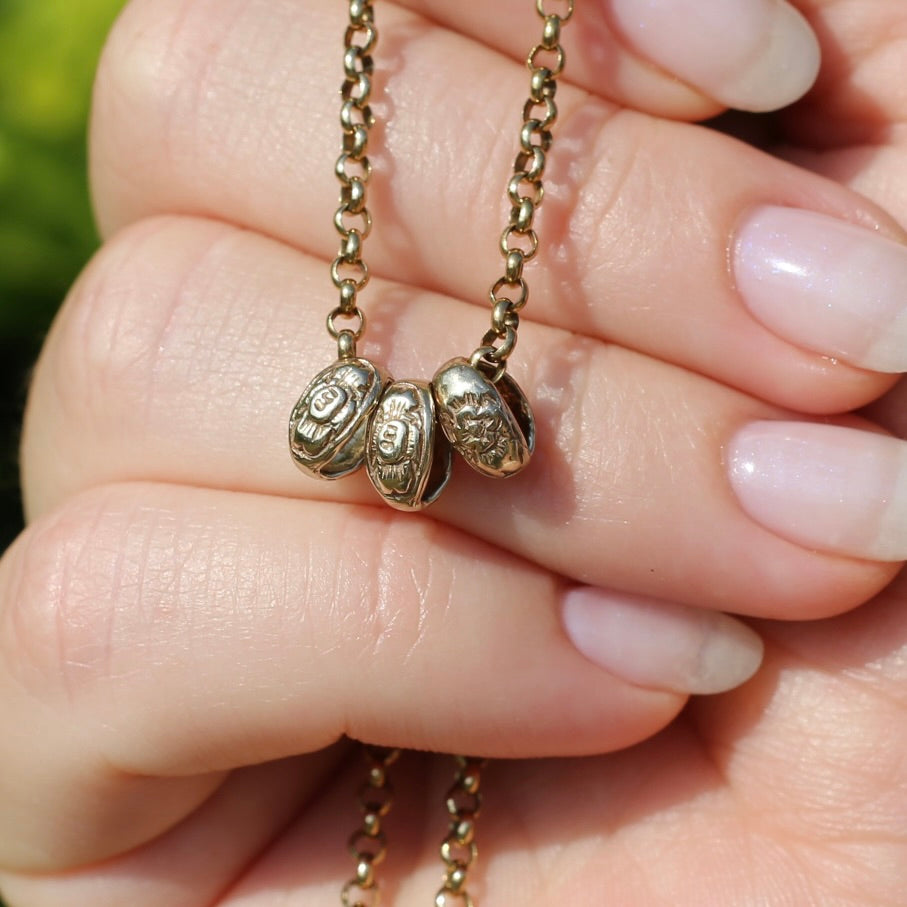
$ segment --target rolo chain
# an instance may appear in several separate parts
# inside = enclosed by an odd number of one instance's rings
[[[342,478],[364,465],[374,487],[387,503],[401,510],[421,510],[437,499],[451,475],[453,450],[480,474],[498,479],[516,475],[526,467],[535,447],[535,425],[529,402],[506,368],[516,345],[521,313],[530,295],[523,268],[538,252],[539,240],[533,221],[544,196],[543,178],[558,112],[555,97],[565,58],[560,29],[573,16],[574,0],[534,0],[543,24],[541,41],[529,52],[530,92],[523,109],[518,152],[506,187],[512,210],[499,242],[505,271],[490,287],[491,325],[469,358],[454,358],[441,366],[430,381],[392,379],[383,369],[356,353],[367,323],[358,298],[370,279],[362,248],[374,225],[366,200],[373,167],[368,156],[370,132],[376,121],[371,105],[375,49],[378,39],[372,0],[348,0],[349,21],[345,31],[340,119],[344,142],[334,170],[341,186],[339,206],[333,219],[341,241],[330,272],[340,300],[327,317],[327,330],[337,344],[338,359],[311,380],[290,415],[289,438],[292,459],[307,474],[326,479]],[[550,3],[560,3],[560,14],[547,10]]]
[[[530,91],[523,108],[518,150],[506,190],[512,209],[499,243],[505,271],[490,287],[491,325],[471,355],[444,363],[430,381],[398,381],[356,351],[367,322],[358,300],[370,277],[362,247],[374,227],[366,196],[373,169],[368,156],[370,132],[376,122],[371,104],[377,31],[372,0],[348,0],[348,24],[345,30],[340,120],[343,134],[342,149],[334,170],[342,188],[334,222],[341,244],[329,270],[340,299],[327,318],[327,330],[337,344],[337,360],[312,379],[290,413],[289,442],[293,460],[307,475],[336,480],[366,466],[371,483],[388,504],[402,510],[421,510],[435,500],[448,482],[454,450],[478,473],[497,478],[515,475],[527,465],[535,445],[535,426],[529,402],[506,368],[516,346],[521,312],[530,297],[523,267],[538,253],[539,239],[533,220],[544,198],[543,179],[558,109],[554,98],[565,61],[560,29],[574,14],[574,0],[534,0],[543,24],[541,40],[529,52]],[[362,822],[348,842],[356,870],[341,892],[344,907],[374,907],[380,896],[375,870],[387,853],[383,822],[394,800],[387,772],[400,753],[394,749],[365,747],[370,770],[358,793]],[[444,868],[443,884],[435,896],[435,907],[471,907],[474,903],[466,888],[468,874],[478,855],[474,827],[481,808],[481,761],[458,756],[456,778],[445,799],[450,824],[440,850]]]
[[[340,294],[339,304],[327,317],[328,332],[338,343],[339,359],[355,357],[355,347],[365,328],[365,317],[358,306],[358,294],[369,282],[369,269],[362,257],[362,247],[372,228],[372,217],[367,207],[367,185],[373,171],[368,156],[369,133],[375,121],[370,105],[374,64],[372,53],[378,37],[374,22],[374,12],[371,0],[349,0],[349,24],[345,32],[343,64],[345,77],[341,89],[342,102],[340,119],[343,132],[343,150],[336,162],[335,173],[341,184],[340,201],[333,222],[341,238],[339,251],[331,266],[332,279]],[[342,319],[346,326],[338,328],[337,319]]]
[[[489,296],[492,308],[491,327],[471,357],[471,363],[490,372],[494,381],[501,374],[516,344],[519,325],[519,311],[528,303],[529,289],[523,274],[524,265],[536,256],[539,246],[539,238],[533,226],[535,215],[544,198],[543,177],[552,140],[552,128],[559,114],[556,102],[557,80],[565,66],[565,52],[560,42],[562,25],[573,16],[574,0],[564,0],[562,14],[548,13],[545,0],[536,0],[536,9],[544,22],[542,40],[528,53],[527,64],[531,74],[529,97],[523,108],[523,122],[520,132],[520,147],[507,188],[507,194],[512,206],[509,221],[501,236],[500,250],[505,262],[505,273],[490,287]]]
[[[366,196],[373,169],[368,156],[370,132],[376,122],[371,104],[377,31],[372,0],[348,0],[348,24],[345,30],[340,120],[344,139],[334,170],[342,188],[334,222],[341,244],[329,270],[340,299],[327,318],[327,330],[337,344],[337,360],[310,380],[290,415],[289,440],[292,459],[307,475],[336,480],[366,466],[372,484],[387,503],[401,510],[421,510],[435,500],[448,482],[454,450],[479,474],[500,478],[515,475],[527,465],[535,445],[535,426],[529,402],[506,368],[516,346],[521,312],[530,297],[523,267],[538,253],[540,241],[533,222],[544,197],[543,179],[558,110],[554,97],[566,61],[560,31],[574,13],[575,0],[534,0],[542,25],[542,37],[529,53],[530,90],[523,108],[518,150],[506,190],[512,209],[499,243],[505,271],[490,287],[491,325],[471,355],[444,363],[430,381],[398,381],[356,351],[367,322],[358,300],[370,277],[362,247],[374,227]],[[348,841],[356,871],[340,893],[343,907],[375,907],[380,893],[375,871],[388,851],[383,822],[394,801],[388,772],[400,751],[367,745],[368,774],[359,791],[361,824]],[[439,850],[444,866],[443,884],[435,896],[435,907],[473,907],[474,901],[466,889],[468,874],[478,855],[474,829],[481,807],[480,781],[483,761],[458,756],[455,782],[444,797],[450,825]]]
[[[342,907],[374,907],[378,904],[379,891],[374,868],[385,859],[387,847],[386,836],[382,826],[383,819],[389,812],[393,803],[393,789],[387,777],[388,769],[399,757],[399,750],[364,745],[363,750],[368,763],[367,778],[360,787],[358,799],[362,820],[360,827],[353,833],[348,842],[349,850],[355,862],[355,874],[344,886],[341,892]]]
[[[388,777],[388,770],[399,757],[400,750],[366,745],[363,749],[368,765],[367,775],[359,790],[358,799],[362,822],[349,838],[348,846],[355,863],[355,874],[341,889],[342,907],[377,907],[381,899],[375,868],[386,858],[387,842],[382,822],[392,808],[394,792]],[[474,907],[475,903],[466,888],[469,871],[477,858],[478,850],[475,840],[475,827],[482,805],[481,774],[486,760],[455,756],[456,771],[453,783],[445,795],[445,805],[449,818],[448,831],[440,846],[440,854],[444,867],[444,880],[434,899],[434,907]]]
[[[448,833],[442,842],[440,852],[445,868],[444,881],[435,898],[435,907],[448,907],[458,901],[465,907],[473,907],[474,901],[466,889],[468,874],[478,855],[478,850],[475,840],[475,823],[481,812],[482,796],[480,788],[484,760],[455,756],[457,767],[455,779],[445,798],[445,803],[449,818]]]

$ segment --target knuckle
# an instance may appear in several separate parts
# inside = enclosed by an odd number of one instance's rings
[[[43,517],[27,529],[5,555],[4,570],[7,576],[0,627],[0,646],[4,663],[22,687],[39,699],[71,701],[79,688],[109,663],[108,647],[114,616],[110,608],[111,590],[119,581],[121,572],[116,554],[117,539],[111,537],[110,528],[104,525],[105,495],[91,494]]]
[[[199,99],[180,87],[200,81],[196,73],[209,45],[194,34],[192,8],[196,4],[169,0],[135,0],[127,4],[109,35],[98,66],[92,110],[92,137],[91,150],[93,181],[102,233],[135,219],[139,210],[166,210],[168,200],[165,181],[156,177],[178,163],[181,136],[197,127],[196,111],[184,109],[187,102],[194,105]]]
[[[166,324],[166,313],[147,290],[150,285],[155,295],[161,293],[161,281],[143,286],[143,273],[154,264],[142,257],[148,246],[139,236],[149,231],[144,227],[132,229],[107,246],[92,261],[71,292],[58,317],[37,367],[30,391],[22,446],[23,480],[30,515],[43,512],[79,488],[109,479],[111,470],[123,460],[116,454],[133,450],[146,431],[144,420],[154,397],[154,374],[160,354],[162,324]]]
[[[110,232],[113,220],[120,223],[130,218],[131,196],[138,193],[141,181],[153,172],[154,163],[161,150],[161,141],[135,142],[130,139],[136,129],[145,137],[153,130],[160,138],[166,135],[161,122],[163,115],[162,105],[167,93],[163,84],[173,66],[167,64],[168,43],[165,37],[169,24],[166,14],[153,19],[144,12],[150,3],[135,2],[128,4],[110,32],[97,69],[92,110],[92,131],[91,156],[94,188],[101,203],[98,207],[100,225],[103,232]],[[117,210],[111,211],[105,201],[117,197]]]
[[[574,335],[563,335],[560,340],[548,342],[530,357],[531,383],[534,387],[535,414],[540,426],[539,437],[546,440],[564,461],[564,468],[579,477],[598,481],[599,477],[585,474],[594,463],[588,461],[603,457],[613,434],[614,407],[611,401],[615,392],[614,383],[603,381],[602,348],[598,342]],[[536,481],[547,482],[559,479],[551,470],[537,470]]]
[[[147,228],[128,231],[106,246],[96,257],[74,287],[66,303],[55,331],[50,358],[54,396],[63,409],[64,423],[94,428],[110,417],[112,409],[145,403],[147,383],[153,372],[159,344],[160,308],[147,298],[146,270],[151,264],[145,256]],[[155,288],[155,296],[161,291],[159,276]]]
[[[251,614],[257,592],[238,529],[222,526],[204,496],[188,507],[186,496],[157,485],[123,484],[97,486],[72,498],[28,527],[7,555],[7,579],[0,591],[0,655],[23,687],[40,700],[76,705],[88,700],[96,705],[141,689],[150,670],[165,677],[169,669],[185,665],[224,601],[243,601]]]
[[[122,478],[111,470],[140,467],[148,477],[156,475],[155,464],[164,461],[142,456],[146,445],[175,438],[180,428],[199,424],[208,415],[209,398],[193,391],[212,365],[210,333],[220,327],[196,302],[218,270],[209,253],[235,231],[225,226],[179,218],[156,218],[127,228],[100,251],[74,287],[57,320],[33,381],[23,441],[23,459],[28,480],[34,471],[41,472],[41,485],[52,490],[51,499],[90,484]],[[228,305],[217,311],[225,332],[244,329]]]
[[[647,254],[652,243],[653,225],[650,218],[662,208],[663,187],[655,185],[660,170],[652,159],[654,138],[652,120],[630,111],[612,111],[596,101],[588,101],[569,118],[562,128],[562,132],[570,129],[582,135],[582,142],[576,142],[578,159],[571,158],[560,165],[569,168],[569,176],[564,177],[569,187],[568,203],[561,224],[554,220],[555,241],[560,239],[562,245],[571,245],[571,260],[588,262],[588,271],[622,269],[627,262],[635,262],[637,254]]]
[[[402,664],[419,652],[428,627],[444,609],[450,594],[450,578],[446,557],[430,557],[432,530],[413,525],[393,514],[365,517],[357,510],[347,520],[337,537],[337,547],[344,554],[333,562],[333,575],[324,577],[333,590],[333,607],[324,608],[324,594],[316,593],[320,602],[311,609],[327,618],[327,626],[322,626],[316,634],[322,639],[343,641],[346,659],[360,666]]]
[[[527,471],[526,481],[532,483],[531,501],[548,518],[557,513],[567,522],[582,521],[585,539],[604,538],[620,526],[632,527],[640,512],[657,505],[650,488],[673,472],[674,442],[684,433],[696,432],[685,422],[697,418],[696,413],[684,412],[681,419],[681,395],[659,385],[662,376],[642,367],[644,360],[633,352],[574,335],[564,335],[558,340],[552,340],[530,358],[530,385],[540,441],[536,454],[548,462],[543,467]]]
[[[288,35],[307,40],[321,14],[316,3],[302,27],[296,5],[269,8],[268,28],[261,29],[259,5],[225,0],[215,3],[192,0],[132,0],[112,31],[99,67],[94,104],[92,163],[100,223],[105,233],[148,213],[191,208],[210,210],[212,186],[221,184],[219,204],[245,198],[249,185],[234,178],[240,161],[261,167],[262,132],[257,117],[261,100],[275,97],[274,68],[299,70],[301,81],[310,70],[307,57],[289,44]],[[258,69],[249,66],[250,52],[271,64]],[[250,43],[250,29],[256,33],[255,41]]]

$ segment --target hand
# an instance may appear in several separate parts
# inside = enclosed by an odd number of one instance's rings
[[[97,209],[108,243],[67,300],[37,369],[24,436],[24,484],[31,524],[0,566],[4,611],[2,704],[8,727],[0,769],[2,890],[15,906],[329,903],[351,870],[342,845],[356,821],[351,797],[362,769],[337,739],[344,734],[378,743],[518,758],[600,754],[644,739],[672,721],[689,693],[733,687],[755,668],[760,648],[749,630],[719,610],[777,619],[832,617],[881,590],[905,555],[902,447],[851,413],[892,387],[903,340],[891,323],[906,267],[898,223],[843,185],[681,120],[718,112],[720,100],[762,109],[807,86],[775,85],[702,65],[703,54],[663,61],[701,89],[676,84],[642,58],[659,49],[627,31],[626,4],[613,3],[612,29],[586,4],[565,33],[574,88],[565,87],[540,230],[545,245],[513,370],[536,406],[541,444],[529,473],[502,486],[458,472],[446,496],[424,517],[379,510],[364,477],[324,485],[299,476],[285,452],[285,418],[303,385],[333,357],[322,323],[334,301],[324,262],[334,254],[337,55],[343,8],[259,0],[133,2],[114,34],[100,75],[92,151]],[[697,701],[661,735],[625,753],[566,762],[492,763],[477,888],[484,906],[512,904],[518,884],[553,903],[671,904],[721,891],[722,902],[809,896],[894,903],[903,848],[903,624],[896,585],[857,614],[806,626],[761,623],[767,664],[756,680],[723,697]],[[433,3],[434,24],[391,4],[379,5],[382,136],[375,146],[366,352],[398,375],[429,375],[444,358],[473,348],[488,316],[478,303],[501,266],[495,248],[514,140],[503,127],[522,106],[527,74],[517,63],[539,25],[511,0],[458,21],[464,4]],[[819,79],[821,110],[796,125],[831,174],[900,199],[896,82],[872,67],[896,32],[884,3],[863,4],[862,44],[848,43],[841,5],[807,7],[831,63]],[[435,793],[447,764],[413,756],[401,765],[387,881],[393,903],[426,903],[437,886]],[[876,405],[875,420],[894,429],[892,396]],[[855,159],[847,143],[873,140],[879,153]],[[784,12],[788,41],[810,42]],[[726,34],[728,62],[750,59]],[[804,770],[804,740],[817,748]]]

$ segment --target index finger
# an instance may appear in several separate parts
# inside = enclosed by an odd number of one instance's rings
[[[784,0],[609,0],[575,4],[570,0],[540,0],[535,6],[547,13],[565,17],[572,12],[570,28],[564,30],[563,42],[570,59],[570,82],[624,106],[672,119],[697,120],[712,116],[725,107],[767,112],[797,100],[812,86],[820,64],[819,41],[804,17]],[[518,59],[539,30],[536,18],[531,14],[532,0],[500,0],[494,3],[465,3],[454,0],[401,0],[401,4]]]

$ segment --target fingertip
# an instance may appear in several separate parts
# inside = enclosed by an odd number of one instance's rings
[[[755,520],[781,536],[806,547],[865,560],[896,563],[907,559],[907,442],[886,435],[842,426],[804,422],[762,420],[743,426],[728,444],[727,464],[730,483],[743,509]]]
[[[595,664],[631,683],[684,695],[720,693],[735,688],[751,678],[761,664],[763,649],[761,638],[753,630],[728,615],[650,598],[606,591],[589,587],[579,587],[569,591],[564,598],[562,613],[566,633],[579,651]]]
[[[611,0],[611,10],[616,26],[631,46],[642,55],[727,106],[753,112],[765,112],[787,106],[807,92],[817,78],[821,57],[818,39],[803,16],[789,4],[772,0],[653,0],[642,5],[635,0]]]
[[[811,210],[785,206],[764,205],[750,211],[738,226],[733,255],[734,277],[739,294],[753,316],[779,336],[795,344],[828,357],[839,358],[857,368],[892,374],[907,371],[907,308],[903,299],[907,282],[907,246],[882,232]]]

